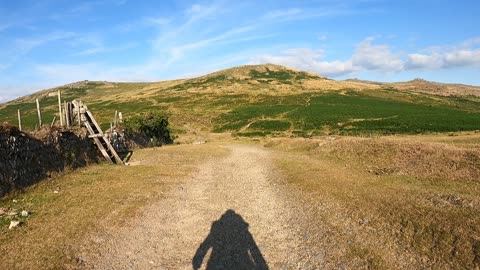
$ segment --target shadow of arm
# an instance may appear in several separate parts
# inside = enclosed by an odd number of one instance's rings
[[[194,270],[199,269],[201,266],[204,258],[209,249],[212,245],[212,238],[210,233],[205,240],[201,243],[196,252],[192,260],[192,266]]]
[[[249,243],[250,241],[249,247],[249,251],[252,259],[256,266],[255,270],[256,269],[261,270],[267,270],[269,269],[267,264],[260,250],[254,240],[252,236],[249,233]]]

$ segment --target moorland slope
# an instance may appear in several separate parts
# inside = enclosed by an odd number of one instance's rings
[[[121,111],[126,117],[146,110],[159,111],[168,115],[176,134],[196,134],[204,132],[229,132],[242,136],[306,136],[330,134],[358,135],[385,134],[413,134],[439,132],[471,131],[480,129],[480,87],[452,84],[443,84],[419,80],[400,83],[383,83],[354,80],[337,81],[309,72],[301,71],[277,65],[268,64],[234,67],[195,78],[147,83],[127,83],[84,81],[38,92],[0,105],[0,120],[16,124],[17,108],[21,110],[24,128],[34,129],[36,123],[35,98],[40,99],[45,122],[51,122],[57,111],[56,90],[61,89],[65,100],[81,99],[87,104],[103,127],[107,128],[112,120],[115,110]]]

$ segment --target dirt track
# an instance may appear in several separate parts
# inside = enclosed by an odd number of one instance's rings
[[[294,212],[287,201],[282,189],[281,181],[276,174],[268,151],[252,146],[235,145],[228,146],[229,156],[220,159],[207,161],[193,177],[184,181],[182,185],[171,190],[165,198],[145,208],[142,215],[131,224],[123,228],[93,236],[95,251],[82,254],[83,266],[87,268],[104,269],[190,269],[201,266],[201,269],[294,269],[315,269],[312,259],[301,245],[298,214]]]

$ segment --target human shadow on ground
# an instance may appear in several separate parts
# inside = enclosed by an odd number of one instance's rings
[[[200,268],[205,257],[209,249],[212,249],[211,254],[206,266],[206,270],[227,269],[240,269],[267,270],[268,266],[248,228],[249,226],[240,215],[229,209],[222,215],[220,219],[212,223],[211,229],[209,234],[203,242],[199,246],[192,260],[192,265],[195,270]]]

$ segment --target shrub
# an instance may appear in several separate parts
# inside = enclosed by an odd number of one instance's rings
[[[171,136],[170,131],[168,127],[168,118],[162,114],[155,112],[146,112],[141,114],[132,116],[124,121],[125,135],[129,138],[137,138],[140,136],[149,138],[152,145],[156,146],[164,144],[169,144],[173,143],[173,139]]]

